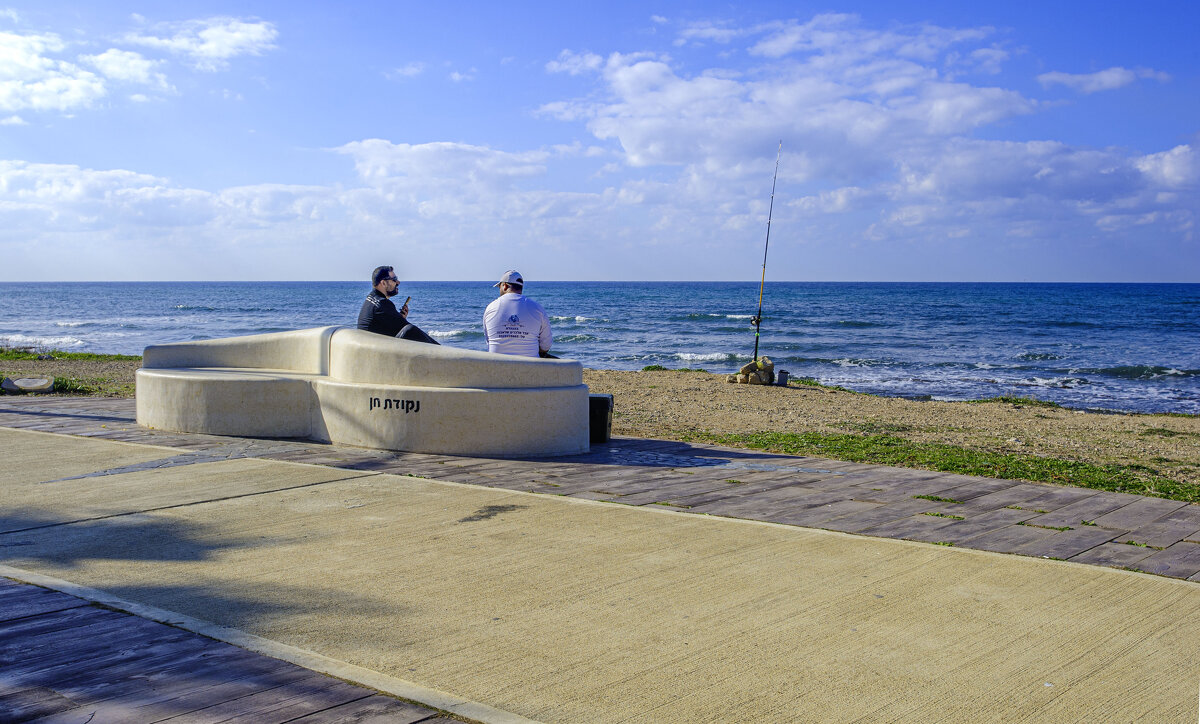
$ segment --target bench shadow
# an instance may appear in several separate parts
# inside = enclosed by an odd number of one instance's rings
[[[405,617],[405,608],[356,590],[323,588],[306,584],[303,577],[310,572],[298,573],[294,582],[266,582],[254,575],[214,584],[179,579],[189,576],[189,571],[204,569],[174,568],[174,564],[213,561],[230,551],[290,543],[289,539],[261,536],[230,536],[200,522],[138,514],[66,523],[35,510],[9,510],[0,515],[0,523],[8,533],[0,533],[0,564],[72,580],[72,571],[85,569],[89,565],[124,561],[135,565],[121,570],[137,582],[114,581],[94,586],[119,597],[238,629],[277,617],[320,613],[345,618]],[[161,581],[156,580],[154,563],[166,564]],[[0,618],[5,603],[0,598]]]

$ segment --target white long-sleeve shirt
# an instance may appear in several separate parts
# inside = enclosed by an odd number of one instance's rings
[[[537,357],[540,350],[549,350],[552,343],[552,335],[545,310],[539,303],[521,294],[507,292],[488,304],[483,316],[485,338],[490,352]]]

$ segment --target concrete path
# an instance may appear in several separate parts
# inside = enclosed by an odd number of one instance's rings
[[[165,433],[136,427],[133,399],[2,397],[0,401],[0,426],[180,448],[184,452],[156,465],[179,465],[234,458],[287,460],[344,469],[412,475],[448,481],[748,519],[1100,565],[1200,581],[1200,506],[1162,499],[1084,489],[765,453],[706,445],[619,437],[586,455],[540,460],[497,460],[365,450],[312,443]],[[113,463],[116,470],[134,469],[127,463]]]
[[[199,619],[529,719],[548,721],[1193,721],[1200,670],[1200,588],[1194,583],[1110,568],[692,513],[723,500],[728,513],[808,524],[912,505],[968,511],[972,500],[1012,489],[1010,483],[691,446],[622,439],[588,461],[488,461],[379,453],[295,443],[163,435],[130,428],[122,402],[59,399],[0,404],[0,427],[0,449],[1,557],[16,569],[89,586],[125,600]],[[1028,486],[1039,493],[1020,500],[1067,508],[1052,486]],[[1193,509],[1168,502],[1163,528]],[[913,507],[906,517],[954,524],[972,520],[939,519]],[[1108,512],[1166,502],[1135,498]],[[154,439],[160,448],[96,438]],[[619,495],[637,506],[581,499]],[[842,503],[830,518],[802,513]],[[864,491],[880,494],[881,502],[857,501]],[[688,500],[690,509],[653,504]],[[32,427],[94,438],[31,432]],[[952,497],[959,504],[911,496]]]

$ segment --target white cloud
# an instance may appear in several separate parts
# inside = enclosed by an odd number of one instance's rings
[[[1193,186],[1200,180],[1200,156],[1188,145],[1180,145],[1168,151],[1144,156],[1135,160],[1136,167],[1141,171],[1155,184],[1172,189]]]
[[[475,74],[478,70],[476,68],[472,68],[466,72],[452,71],[448,76],[451,81],[458,83],[469,81],[474,79]]]
[[[125,42],[163,50],[188,57],[196,68],[208,71],[222,70],[227,67],[230,59],[244,55],[260,55],[274,48],[278,33],[273,23],[228,17],[216,17],[200,20],[192,20],[179,23],[161,23],[152,28],[157,34],[132,32],[124,36]]]
[[[415,61],[396,68],[384,75],[390,79],[415,77],[423,73],[426,67],[424,63]]]
[[[735,27],[726,22],[701,21],[690,23],[681,29],[674,45],[679,46],[701,43],[709,41],[721,44],[728,44],[737,39],[756,32],[756,29]]]
[[[50,57],[65,50],[66,45],[59,36],[52,34],[24,34],[0,31],[0,111],[69,111],[88,107],[107,94],[107,90],[102,78],[72,63]]]
[[[155,86],[163,90],[170,88],[165,75],[154,70],[161,65],[161,61],[150,60],[136,52],[112,48],[98,55],[85,55],[78,58],[83,62],[94,67],[107,77],[114,80]]]
[[[6,118],[0,119],[0,125],[9,126],[19,126],[28,125],[27,121],[17,115],[13,115]]]
[[[792,21],[781,25],[749,49],[750,53],[773,58],[778,58],[797,53],[819,53],[832,56],[863,57],[884,54],[891,54],[901,58],[930,62],[952,46],[985,38],[994,33],[991,28],[954,29],[928,25],[884,31],[863,28],[858,15],[830,13],[816,16],[811,21],[802,24]]]
[[[1113,67],[1098,72],[1087,74],[1072,74],[1056,71],[1042,74],[1036,77],[1042,86],[1048,88],[1055,85],[1062,85],[1085,94],[1116,89],[1131,84],[1140,78],[1157,80],[1165,83],[1171,79],[1168,74],[1150,69],[1142,68],[1132,70],[1121,67]]]
[[[563,50],[557,59],[546,63],[546,71],[554,73],[564,72],[573,75],[577,75],[586,72],[599,70],[604,60],[601,56],[591,53],[574,53],[568,50]]]

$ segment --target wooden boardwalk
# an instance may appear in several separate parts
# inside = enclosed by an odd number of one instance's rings
[[[0,578],[0,722],[38,722],[44,724],[126,724],[168,721],[174,724],[219,722],[333,724],[456,722],[434,711],[280,661],[186,631],[101,607],[63,593]]]

